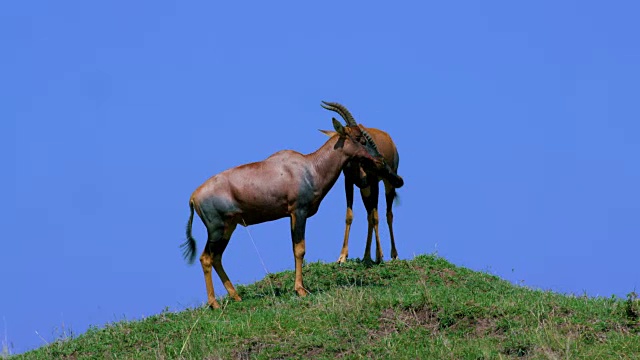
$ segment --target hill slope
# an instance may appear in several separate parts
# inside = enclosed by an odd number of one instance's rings
[[[121,322],[108,325],[102,329],[92,329],[75,339],[53,344],[16,357],[25,359],[80,358],[222,359],[275,358],[385,358],[394,359],[415,358],[480,359],[521,357],[532,358],[640,358],[640,306],[632,294],[628,300],[573,297],[518,287],[494,276],[454,266],[442,258],[423,255],[409,261],[395,261],[368,267],[358,261],[350,261],[345,265],[313,263],[304,266],[305,283],[314,295],[303,298],[293,295],[293,271],[273,274],[255,284],[238,287],[243,302],[220,302],[224,309],[215,311],[199,308],[176,313],[167,312],[136,322]]]

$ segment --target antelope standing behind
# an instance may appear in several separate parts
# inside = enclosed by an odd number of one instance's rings
[[[194,191],[189,201],[190,215],[186,228],[186,240],[182,245],[185,257],[191,264],[196,258],[196,242],[191,233],[194,209],[207,229],[208,239],[200,258],[205,280],[209,307],[220,308],[215,296],[211,273],[212,266],[232,299],[241,300],[222,266],[222,256],[237,225],[246,226],[289,217],[295,264],[294,290],[302,297],[308,293],[303,284],[302,266],[305,249],[305,228],[307,219],[316,213],[322,200],[337,180],[344,165],[352,159],[358,159],[364,167],[376,169],[393,181],[400,181],[389,168],[364,130],[359,127],[352,118],[345,118],[346,127],[333,117],[333,124],[336,134],[315,152],[306,155],[290,150],[279,151],[262,161],[242,165],[222,172],[210,178]],[[339,108],[340,104],[323,102],[323,107],[333,110]]]
[[[371,263],[371,253],[372,233],[375,232],[376,242],[376,262],[380,263],[383,259],[383,254],[380,242],[378,224],[379,220],[378,211],[379,183],[381,179],[385,183],[386,217],[390,235],[391,247],[391,259],[398,259],[393,230],[393,215],[392,208],[393,202],[396,197],[396,189],[403,185],[403,181],[390,181],[374,169],[363,167],[356,158],[346,164],[343,170],[347,208],[345,221],[346,225],[343,245],[337,263],[344,263],[348,256],[348,244],[350,229],[353,219],[353,213],[352,209],[354,192],[353,185],[359,186],[361,196],[367,212],[368,226],[367,239],[363,259],[364,263]],[[367,128],[359,124],[360,129],[372,138],[372,142],[383,157],[393,173],[397,174],[399,163],[399,155],[395,144],[389,134],[376,128]],[[344,117],[352,117],[346,108],[337,106],[331,109]],[[325,134],[331,136],[335,135],[335,131],[320,130]],[[398,175],[397,179],[401,179]]]

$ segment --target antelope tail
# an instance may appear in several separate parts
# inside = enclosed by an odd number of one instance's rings
[[[186,226],[186,241],[179,246],[183,249],[183,255],[185,259],[190,264],[194,263],[196,256],[196,241],[192,235],[192,226],[194,211],[194,207],[193,200],[190,200],[189,204],[190,210],[190,216]]]

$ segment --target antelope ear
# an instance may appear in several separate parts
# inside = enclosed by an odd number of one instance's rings
[[[335,131],[325,130],[319,129],[319,131],[328,136],[331,137],[337,133]]]
[[[345,130],[343,126],[337,119],[333,118],[332,119],[332,120],[334,128],[338,134],[343,135],[345,134]]]

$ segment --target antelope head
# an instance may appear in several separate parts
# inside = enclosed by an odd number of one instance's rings
[[[367,161],[362,161],[360,169],[360,179],[362,184],[366,186],[366,171],[368,170],[376,172],[386,179],[396,188],[402,187],[404,183],[403,179],[392,170],[378,150],[377,146],[368,132],[362,127],[358,125],[350,112],[342,105],[338,103],[322,101],[321,106],[326,109],[337,113],[346,121],[346,126],[342,126],[334,117],[333,120],[335,131],[319,130],[329,136],[333,136],[337,134],[343,136],[347,134],[353,139],[363,145],[369,153],[370,157],[366,157]]]

